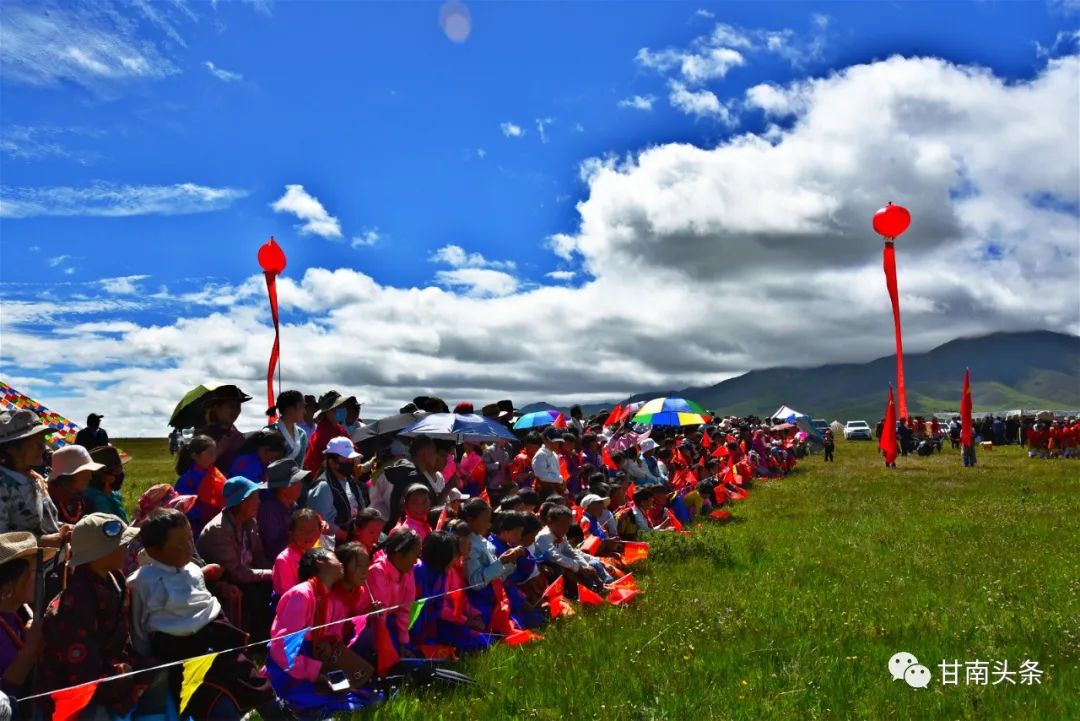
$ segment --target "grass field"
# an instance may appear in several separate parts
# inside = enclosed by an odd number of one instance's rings
[[[518,649],[498,648],[461,664],[480,683],[476,689],[403,693],[368,719],[603,719],[607,721],[666,719],[1078,719],[1080,709],[1080,461],[1029,461],[1016,446],[980,453],[976,470],[962,469],[958,452],[948,450],[930,458],[900,459],[898,471],[883,470],[871,443],[840,442],[833,466],[812,457],[787,479],[760,484],[737,508],[738,523],[700,528],[690,537],[659,537],[636,574],[646,592],[627,608],[584,609],[544,631],[545,641]],[[134,456],[125,490],[131,503],[145,485],[173,479],[165,441],[123,440],[117,443]],[[965,662],[1007,662],[1013,671],[1030,658],[1044,672],[1041,685],[965,684]],[[889,657],[902,650],[914,654],[933,676],[928,689],[913,689],[887,673]],[[959,685],[941,685],[941,661],[960,661]]]

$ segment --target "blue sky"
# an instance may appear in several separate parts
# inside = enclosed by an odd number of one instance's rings
[[[160,338],[179,318],[219,317],[235,331],[261,322],[255,248],[273,233],[289,256],[286,321],[317,336],[352,333],[326,319],[350,313],[351,297],[331,294],[306,270],[349,271],[385,296],[397,289],[435,287],[476,315],[516,313],[521,324],[560,322],[544,310],[598,305],[594,293],[629,299],[596,327],[635,325],[657,289],[606,286],[640,271],[665,289],[687,268],[665,262],[656,246],[613,256],[611,228],[639,232],[631,218],[648,215],[649,242],[661,244],[666,221],[656,208],[631,213],[602,232],[587,232],[578,203],[591,204],[603,226],[609,206],[600,191],[633,178],[639,152],[721,149],[747,134],[776,143],[812,116],[818,96],[802,96],[809,81],[836,82],[854,66],[885,73],[891,56],[935,59],[949,68],[984,68],[963,81],[978,87],[985,72],[999,92],[1037,81],[1076,53],[1078,14],[1071,3],[474,3],[469,5],[429,3],[176,2],[164,3],[3,4],[3,22],[0,291],[9,341],[1,352],[5,376],[77,410],[137,381],[116,371],[133,365],[192,386],[211,368],[189,365],[199,332],[186,325],[176,346]],[[392,348],[352,369],[373,408],[392,408],[413,391],[519,392],[522,403],[553,393],[553,384],[515,385],[449,349],[453,322],[421,354],[449,361],[395,380],[362,382],[366,367],[395,363]],[[619,342],[587,363],[606,377],[572,392],[603,397],[625,376],[628,393],[650,383],[710,381],[784,358],[740,342],[701,342],[702,362],[621,364]],[[1026,309],[973,306],[968,323],[933,324],[933,315],[957,298],[912,294],[914,345],[927,345],[964,332],[1016,328]],[[980,258],[1003,267],[1022,241],[1004,220],[974,237],[960,205],[942,208],[941,238],[983,243]],[[1074,269],[1068,239],[1076,226],[1075,197],[1067,192],[1075,161],[1060,176],[1030,179],[1032,189],[1064,202],[1048,216]],[[868,358],[888,348],[878,340],[847,352],[808,345],[806,362]],[[1068,290],[1060,306],[1028,319],[1036,327],[1077,328]],[[772,248],[802,241],[748,221],[735,229]],[[49,340],[101,342],[96,355],[71,364]],[[260,357],[220,372],[256,390]],[[468,36],[456,43],[440,23],[441,10],[453,26],[468,12]],[[849,256],[853,284],[873,258]],[[677,175],[699,159],[667,160],[666,173]],[[690,272],[689,286],[731,280]],[[782,109],[764,99],[769,88],[787,93]],[[337,383],[326,367],[303,382]],[[27,357],[29,347],[57,358],[48,364]],[[978,174],[979,161],[965,157],[960,165]],[[137,360],[116,346],[145,348]],[[715,335],[731,340],[739,329],[723,327]],[[1031,162],[1020,151],[1002,164]],[[788,324],[779,320],[772,332],[783,338]],[[572,238],[561,252],[552,237]],[[482,379],[452,384],[454,374]],[[691,290],[672,305],[696,301]],[[1067,140],[1076,121],[1063,117]],[[503,340],[478,333],[477,344]],[[227,343],[214,354],[241,352]],[[722,250],[725,234],[708,237]]]

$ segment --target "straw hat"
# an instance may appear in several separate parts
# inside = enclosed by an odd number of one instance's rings
[[[0,565],[20,559],[33,557],[37,555],[38,548],[36,536],[28,532],[11,532],[0,534]],[[43,560],[51,560],[57,553],[56,549],[50,548],[43,548]]]

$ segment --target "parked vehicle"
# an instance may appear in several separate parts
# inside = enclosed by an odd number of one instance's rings
[[[865,420],[853,420],[847,422],[844,428],[844,436],[845,440],[872,440],[872,429]]]

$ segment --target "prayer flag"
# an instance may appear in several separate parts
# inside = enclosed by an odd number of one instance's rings
[[[303,643],[305,637],[310,629],[305,628],[284,637],[282,641],[283,650],[286,660],[286,670],[292,669],[294,663]]]
[[[506,636],[505,641],[509,646],[514,647],[533,642],[543,640],[543,636],[526,629],[523,629]]]
[[[178,708],[178,714],[183,717],[183,712],[194,693],[202,683],[206,675],[218,654],[213,653],[188,659],[183,664],[183,677]]]
[[[543,595],[545,599],[549,602],[551,617],[556,618],[562,613],[563,609],[562,602],[564,590],[564,584],[563,577],[560,575],[545,591]]]
[[[387,618],[384,614],[381,618],[375,619],[375,649],[377,664],[377,675],[384,677],[400,662],[400,657],[394,645],[387,627]]]
[[[53,721],[74,721],[82,710],[88,705],[94,694],[98,685],[98,680],[90,683],[52,693],[51,697],[54,703]]]
[[[648,558],[648,552],[649,544],[644,542],[639,542],[627,541],[623,543],[623,562],[629,565]]]
[[[418,620],[423,610],[425,603],[425,599],[418,599],[411,605],[408,629],[411,630]]]
[[[599,606],[603,605],[604,601],[603,597],[588,588],[582,584],[578,584],[578,599],[584,606]]]

